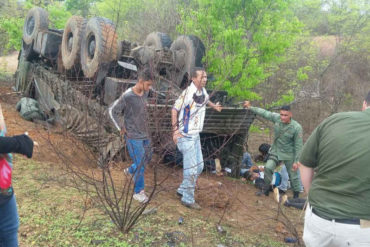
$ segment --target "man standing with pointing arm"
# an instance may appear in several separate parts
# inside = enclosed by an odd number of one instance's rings
[[[269,186],[271,182],[274,171],[277,165],[284,163],[287,169],[292,186],[294,195],[294,198],[298,198],[301,187],[299,176],[297,172],[297,164],[299,155],[303,144],[302,135],[302,127],[298,122],[292,119],[292,113],[289,106],[282,106],[280,110],[280,114],[271,112],[257,107],[252,107],[249,101],[244,101],[244,107],[251,110],[254,113],[274,123],[274,140],[272,144],[268,159],[265,165],[265,173],[264,177],[265,185],[261,192],[267,196],[269,195]],[[261,193],[256,194],[260,195]]]
[[[178,189],[177,194],[182,197],[181,201],[183,205],[192,209],[200,209],[201,207],[194,201],[194,192],[197,179],[204,167],[199,134],[202,130],[205,116],[206,104],[219,112],[223,109],[219,103],[215,104],[209,101],[209,96],[205,88],[207,81],[207,75],[204,69],[196,66],[191,73],[192,81],[190,85],[185,89],[176,101],[172,109],[171,114],[173,133],[173,140],[183,155],[183,179],[182,183]]]
[[[303,239],[307,247],[325,246],[370,246],[370,118],[370,91],[363,103],[362,112],[344,112],[335,114],[326,119],[314,130],[304,146],[299,161],[299,167],[304,187],[308,195],[309,204],[306,209]]]

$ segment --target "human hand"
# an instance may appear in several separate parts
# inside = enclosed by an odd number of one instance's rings
[[[298,167],[298,163],[293,163],[292,167],[292,171],[297,171]]]
[[[183,136],[180,132],[179,130],[175,130],[173,134],[173,140],[176,145],[178,142],[178,138],[183,137]]]
[[[244,108],[245,108],[249,109],[251,106],[251,105],[250,101],[244,101],[244,106],[243,104]]]
[[[120,134],[122,136],[124,136],[126,132],[126,130],[124,126],[122,129],[121,127]]]
[[[223,111],[222,110],[222,105],[218,102],[217,102],[214,107],[215,110],[219,112]]]

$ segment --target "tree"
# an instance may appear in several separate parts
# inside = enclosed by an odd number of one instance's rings
[[[208,71],[214,75],[216,79],[213,83],[213,87],[225,89],[232,95],[240,98],[257,99],[261,97],[251,90],[264,81],[276,71],[278,64],[285,60],[284,52],[294,43],[297,36],[301,31],[302,26],[290,9],[292,1],[277,0],[253,0],[249,1],[235,0],[230,1],[226,4],[221,0],[198,0],[183,5],[181,12],[182,19],[178,29],[185,33],[191,33],[200,37],[203,41],[207,50],[205,61]]]
[[[118,35],[123,39],[141,43],[143,42],[148,34],[154,31],[164,32],[174,37],[176,30],[176,26],[179,22],[180,17],[177,11],[179,0],[138,0],[134,1],[128,0],[103,0],[95,3],[91,8],[91,16],[102,16],[111,19],[116,23]]]

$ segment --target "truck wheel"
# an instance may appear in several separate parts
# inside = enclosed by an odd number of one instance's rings
[[[172,42],[170,38],[167,34],[159,32],[151,32],[146,38],[144,42],[144,46],[152,47],[153,49],[157,50],[161,50],[164,48],[170,48]]]
[[[89,20],[86,26],[85,32],[83,36],[81,48],[81,64],[85,77],[89,78],[93,78],[99,70],[100,65],[111,62],[117,59],[117,36],[114,25],[109,19],[98,17],[94,17]]]
[[[61,47],[62,59],[65,69],[70,70],[75,66],[79,67],[80,59],[80,54],[81,42],[86,25],[86,21],[83,17],[77,16],[73,16],[67,20],[63,34]]]
[[[176,71],[175,82],[178,86],[183,87],[185,82],[186,84],[188,79],[190,79],[190,75],[191,71],[194,67],[202,67],[202,59],[205,53],[205,49],[204,45],[201,40],[197,37],[192,35],[184,35],[177,38],[172,44],[170,49],[172,50],[174,57],[174,64]]]
[[[23,38],[24,42],[28,45],[32,43],[32,42],[36,37],[38,32],[41,31],[47,30],[48,28],[49,21],[48,16],[48,12],[43,9],[39,7],[35,7],[31,9],[30,9],[26,17],[25,22],[23,28]]]

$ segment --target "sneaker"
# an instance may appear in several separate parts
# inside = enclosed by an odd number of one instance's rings
[[[148,200],[149,199],[145,193],[143,189],[142,191],[133,195],[133,199],[134,199],[141,203],[146,203]]]
[[[191,204],[190,203],[186,203],[182,201],[181,200],[182,205],[183,205],[191,209],[193,209],[200,210],[201,208],[201,206],[197,203],[195,202]]]
[[[183,195],[183,194],[177,191],[176,194],[177,196],[181,198]]]

